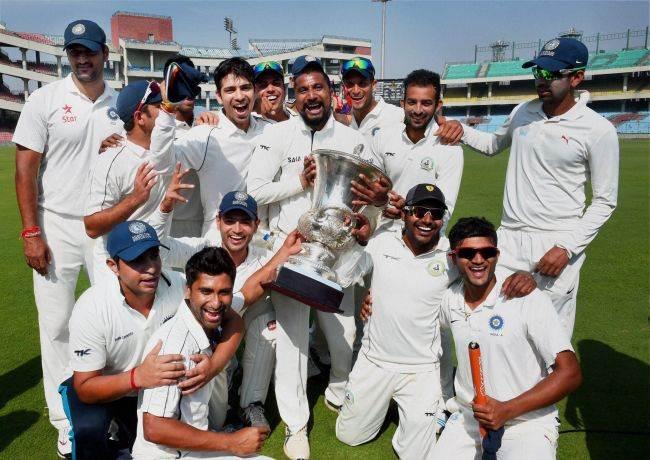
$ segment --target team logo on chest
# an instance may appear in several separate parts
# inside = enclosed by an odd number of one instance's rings
[[[489,326],[491,330],[491,335],[501,335],[504,324],[504,322],[503,318],[499,315],[493,315],[489,320]]]
[[[440,276],[444,274],[446,270],[445,262],[440,260],[436,259],[432,261],[427,265],[427,271],[431,276],[436,277]]]
[[[119,117],[119,116],[115,108],[113,107],[109,107],[107,110],[107,115],[111,120],[116,121]]]
[[[433,170],[434,164],[433,159],[429,157],[426,157],[421,160],[420,165],[421,169],[426,170],[424,171],[429,171]]]
[[[77,116],[72,113],[72,108],[69,104],[65,104],[62,108],[64,112],[62,116],[62,119],[63,123],[73,123],[77,121]]]

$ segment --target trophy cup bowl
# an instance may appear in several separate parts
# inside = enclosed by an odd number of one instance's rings
[[[357,198],[352,191],[351,180],[357,180],[362,172],[371,182],[383,178],[391,182],[381,169],[355,155],[333,150],[320,149],[312,152],[316,167],[316,178],[312,195],[312,208],[300,217],[297,229],[308,240],[303,243],[301,252],[291,257],[279,268],[276,280],[270,284],[270,288],[319,310],[330,312],[342,312],[339,308],[343,297],[343,290],[336,280],[336,275],[332,268],[338,257],[355,243],[351,232],[356,224],[355,214],[363,211],[364,206],[354,206],[351,202]]]

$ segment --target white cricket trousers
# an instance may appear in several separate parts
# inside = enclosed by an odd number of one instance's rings
[[[271,297],[276,313],[276,354],[275,389],[277,405],[281,417],[291,431],[295,432],[307,424],[310,414],[307,396],[307,365],[309,346],[309,320],[312,309],[305,304],[276,292],[272,292]],[[331,358],[331,366],[328,386],[324,396],[334,405],[341,405],[344,399],[345,387],[352,365],[352,349],[355,336],[355,329],[353,297],[353,287],[344,290],[345,294],[340,308],[344,313],[329,313],[315,310],[319,324],[327,340]]]
[[[514,425],[506,426],[502,440],[502,444],[497,453],[497,460],[555,460],[558,436],[557,422],[552,421],[526,421]],[[461,408],[460,412],[455,412],[449,419],[434,449],[432,459],[480,460],[482,456],[482,449],[478,423],[474,418],[471,410]]]
[[[68,324],[75,302],[75,291],[80,270],[84,266],[88,274],[92,275],[92,249],[94,241],[86,235],[82,217],[65,216],[44,210],[39,210],[39,221],[43,234],[52,254],[52,262],[48,269],[48,275],[42,276],[34,270],[33,275],[34,295],[38,313],[44,392],[50,421],[58,430],[69,425],[63,409],[61,398],[57,390],[59,385],[71,375],[69,367],[69,333]]]
[[[395,400],[398,406],[399,423],[392,440],[393,448],[401,460],[423,460],[432,458],[432,451],[436,443],[435,416],[441,396],[440,376],[438,367],[428,372],[414,373],[397,373],[380,367],[368,359],[362,350],[358,356],[346,387],[345,400],[336,422],[336,436],[342,442],[352,446],[356,446],[372,440],[378,433],[384,422],[391,400]]]
[[[558,239],[558,232],[533,232],[507,229],[500,226],[497,232],[500,255],[497,267],[509,273],[519,270],[532,272],[540,259],[554,246]],[[549,295],[561,321],[569,337],[572,336],[575,320],[577,295],[579,283],[580,270],[585,258],[585,253],[583,252],[572,257],[567,265],[557,278],[535,275],[538,287]]]
[[[246,329],[245,336],[245,348],[241,359],[243,371],[243,375],[240,390],[240,407],[244,408],[255,402],[265,403],[276,360],[275,354],[276,338],[276,318],[274,309],[270,299],[266,298],[249,307],[243,317]]]

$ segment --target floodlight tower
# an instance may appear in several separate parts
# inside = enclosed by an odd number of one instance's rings
[[[384,79],[384,73],[385,51],[385,39],[386,17],[386,3],[392,0],[372,0],[372,2],[377,2],[382,3],[382,21],[381,44],[381,60],[380,75],[380,79]]]
[[[238,50],[239,48],[237,40],[237,32],[234,27],[234,23],[232,17],[224,17],[224,26],[225,30],[229,33],[229,39],[230,45],[232,50]]]
[[[560,33],[559,36],[561,38],[570,38],[582,41],[583,32],[578,30],[573,27],[570,28],[570,29],[565,32]]]
[[[511,45],[503,40],[499,40],[489,45],[492,49],[492,62],[500,62],[505,60],[505,50]]]

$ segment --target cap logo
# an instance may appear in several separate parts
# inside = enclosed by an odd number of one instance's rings
[[[304,58],[306,62],[315,62],[316,60],[316,58],[314,56],[308,55],[306,56],[304,57],[306,58]]]
[[[432,192],[434,191],[435,187],[436,186],[430,185],[426,185],[425,187],[427,191]]]
[[[84,25],[85,24],[78,23],[72,27],[71,32],[75,35],[81,35],[85,33],[86,29]]]
[[[246,193],[238,191],[234,195],[235,200],[242,201],[244,201],[248,199],[248,195]]]
[[[133,234],[136,235],[143,233],[146,231],[146,227],[143,223],[139,222],[131,222],[128,227],[129,231]]]
[[[560,41],[557,39],[553,39],[545,44],[544,49],[545,50],[551,51],[556,49],[560,44]]]

